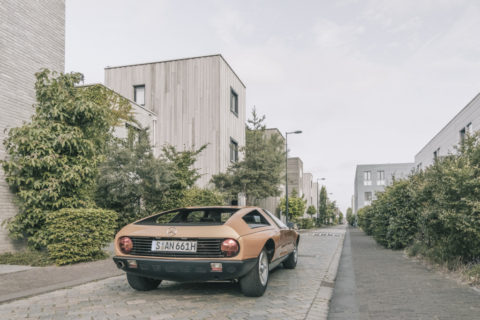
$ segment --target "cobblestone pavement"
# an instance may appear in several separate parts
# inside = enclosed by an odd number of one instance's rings
[[[432,319],[439,320],[480,319],[480,294],[469,287],[460,284],[434,271],[429,270],[420,263],[403,256],[403,252],[388,250],[376,244],[372,238],[367,236],[360,229],[349,229],[345,241],[330,308],[328,319],[334,320],[375,319],[383,320],[402,319]]]
[[[340,257],[345,229],[340,228],[320,229],[302,233],[299,250],[299,262],[296,269],[292,270],[278,268],[272,272],[268,287],[264,296],[259,298],[246,298],[240,292],[238,284],[230,283],[179,283],[164,281],[158,289],[147,292],[137,292],[130,288],[124,276],[115,277],[70,288],[56,291],[0,305],[0,314],[7,319],[144,319],[319,319],[326,318],[328,311],[328,302],[331,296],[334,278]]]

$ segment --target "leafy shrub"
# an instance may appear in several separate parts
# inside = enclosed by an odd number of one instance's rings
[[[23,251],[12,253],[8,252],[6,253],[0,254],[0,264],[18,265],[41,266],[46,266],[51,265],[54,263],[48,255],[47,251],[43,251],[27,249]]]
[[[109,210],[90,208],[73,209],[69,208],[51,212],[47,214],[46,225],[46,230],[48,237],[48,251],[51,258],[59,265],[95,260],[104,257],[105,253],[102,250],[114,237],[117,216],[116,212]]]
[[[296,223],[299,229],[310,229],[314,227],[315,225],[314,220],[311,218],[297,218],[296,220],[295,218],[295,223]]]
[[[224,205],[224,196],[219,192],[215,190],[205,189],[200,188],[196,187],[193,187],[187,190],[186,190],[184,195],[183,202],[182,206],[186,207],[191,206],[209,206]]]
[[[46,212],[67,208],[88,207],[91,203],[97,165],[102,159],[105,145],[111,136],[111,129],[121,116],[124,119],[129,117],[130,103],[102,86],[84,87],[75,87],[84,78],[80,73],[62,74],[51,73],[47,69],[36,74],[37,81],[35,85],[37,102],[31,122],[10,130],[4,142],[7,155],[6,160],[2,162],[6,181],[14,193],[20,210],[8,223],[9,234],[13,239],[28,238],[28,243],[31,247],[40,248],[46,245],[44,230]]]

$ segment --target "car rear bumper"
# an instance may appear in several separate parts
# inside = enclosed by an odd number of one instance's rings
[[[145,277],[164,280],[179,281],[193,281],[228,280],[240,278],[253,268],[257,262],[256,258],[252,259],[236,261],[217,260],[213,259],[197,260],[172,260],[155,258],[153,259],[145,258],[123,257],[115,256],[113,259],[117,266],[126,272]],[[222,267],[221,271],[213,271],[211,263],[221,263]],[[134,260],[137,266],[135,269],[128,260]]]

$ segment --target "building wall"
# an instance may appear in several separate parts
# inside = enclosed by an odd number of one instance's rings
[[[394,178],[397,179],[407,178],[414,168],[414,163],[400,163],[398,164],[379,164],[357,165],[356,169],[354,189],[354,213],[355,213],[369,203],[366,203],[365,193],[371,192],[372,200],[376,199],[375,197],[375,193],[384,191],[385,187],[392,184]],[[371,179],[366,181],[365,178],[365,172],[370,172]],[[380,180],[379,179],[379,172],[384,171],[384,180]],[[380,182],[384,181],[384,183]]]
[[[29,120],[34,111],[32,106],[35,102],[35,73],[44,68],[60,72],[64,72],[65,32],[65,2],[61,0],[40,1],[22,0],[2,0],[0,8],[0,143],[4,140],[6,136],[5,129],[16,127]],[[17,209],[13,203],[13,196],[10,192],[4,178],[4,173],[0,168],[0,224],[17,213]],[[0,226],[0,252],[10,251],[16,248],[21,244],[10,241],[4,228]],[[4,159],[6,155],[3,143],[0,144],[0,159]]]
[[[195,165],[202,175],[198,185],[205,186],[209,183],[211,176],[225,170],[230,164],[230,138],[234,139],[241,148],[245,143],[245,86],[228,65],[221,55],[210,56],[118,67],[106,67],[105,72],[105,85],[129,99],[134,100],[134,85],[145,84],[145,107],[157,114],[156,147],[158,153],[163,145],[168,144],[175,145],[179,151],[208,144],[207,149],[200,154]],[[238,95],[239,112],[237,117],[230,110],[230,91],[232,87]]]
[[[312,197],[313,191],[313,183],[312,178],[313,180],[313,175],[310,173],[304,173],[303,176],[303,195],[306,202],[304,217],[309,217],[309,216],[306,212],[309,206],[313,204],[313,195]]]
[[[288,180],[288,192],[289,196],[291,195],[294,189],[295,189],[300,197],[304,194],[303,191],[303,163],[301,159],[297,157],[292,158],[288,158],[287,164]]]
[[[480,130],[480,94],[479,94],[466,106],[439,132],[419,151],[415,157],[415,164],[416,168],[422,169],[434,163],[434,152],[438,150],[439,157],[444,156],[455,152],[454,146],[460,142],[460,131],[465,128],[469,124],[471,124],[471,130],[476,131]]]

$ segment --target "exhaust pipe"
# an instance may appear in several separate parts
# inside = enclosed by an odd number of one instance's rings
[[[116,266],[117,264],[117,268],[122,269],[126,268],[125,267],[125,263],[122,261],[117,261]]]

